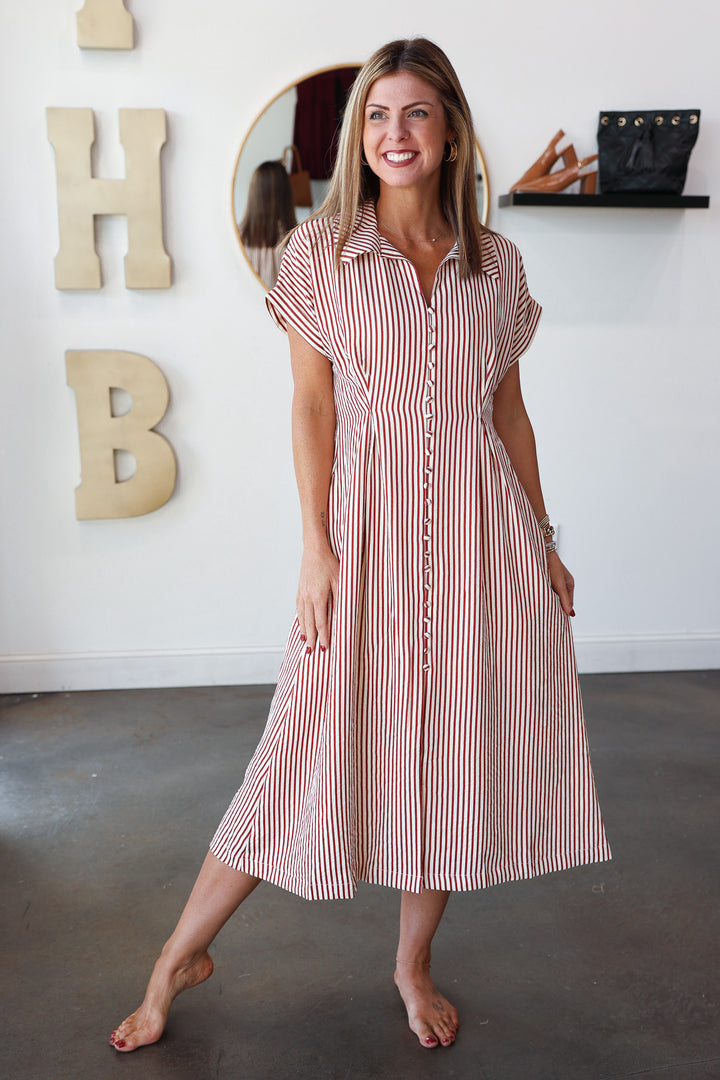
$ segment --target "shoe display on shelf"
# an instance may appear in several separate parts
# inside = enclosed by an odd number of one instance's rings
[[[562,169],[527,181],[520,181],[511,188],[511,192],[524,193],[559,193],[575,182],[580,180],[580,194],[595,194],[597,184],[597,169],[589,173],[582,174],[582,170],[598,158],[598,154],[593,154]]]
[[[571,167],[577,163],[577,157],[572,143],[559,152],[556,146],[564,136],[564,131],[560,129],[551,140],[546,148],[540,156],[528,169],[516,183],[511,186],[510,193],[523,189],[522,185],[536,180],[547,175],[558,160],[562,158],[564,167]]]

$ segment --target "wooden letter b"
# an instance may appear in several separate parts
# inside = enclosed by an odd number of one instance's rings
[[[169,390],[162,372],[150,359],[139,354],[112,350],[66,351],[67,382],[75,392],[77,404],[82,480],[76,491],[76,515],[79,520],[130,517],[152,512],[166,503],[174,490],[176,475],[175,457],[169,442],[152,428],[163,418],[169,401]],[[116,478],[115,450],[127,450],[135,456],[136,472],[130,479],[118,482]],[[126,390],[132,397],[132,408],[124,416],[113,416],[111,404],[111,391],[114,387]]]

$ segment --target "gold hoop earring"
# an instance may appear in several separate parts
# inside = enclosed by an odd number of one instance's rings
[[[449,156],[442,158],[447,163],[452,163],[457,159],[458,155],[458,149],[456,141],[450,141],[450,151]]]

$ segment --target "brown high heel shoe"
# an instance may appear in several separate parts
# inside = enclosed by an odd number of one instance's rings
[[[564,136],[564,131],[560,129],[553,138],[540,156],[529,168],[516,183],[511,186],[510,193],[522,189],[522,185],[540,178],[548,174],[557,161],[562,158],[565,167],[571,167],[577,163],[577,159],[573,144],[569,144],[563,151],[557,151],[557,144]]]
[[[576,181],[581,180],[581,194],[594,194],[596,190],[597,176],[597,170],[580,176],[581,170],[597,159],[598,155],[594,154],[560,170],[524,183],[510,190],[527,193],[559,193]]]

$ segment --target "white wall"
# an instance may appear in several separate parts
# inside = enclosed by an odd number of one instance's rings
[[[678,8],[642,0],[609,0],[600,8],[560,0],[437,4],[420,0],[413,6],[366,0],[361,16],[311,0],[302,7],[280,0],[272,8],[220,0],[206,8],[188,0],[159,4],[127,0],[136,20],[137,49],[130,53],[84,53],[75,45],[74,14],[80,0],[34,0],[8,13],[3,36],[2,322],[0,613],[0,688],[9,691],[267,681],[274,678],[294,604],[299,535],[288,428],[290,381],[285,341],[268,320],[260,290],[237,246],[231,211],[232,174],[239,145],[262,106],[292,80],[329,64],[362,60],[382,39],[422,32],[441,43],[455,63],[474,110],[496,200],[562,125],[583,155],[592,151],[600,108],[702,107],[703,117],[685,191],[713,194],[720,166],[715,45],[720,13],[697,0]],[[523,365],[527,401],[536,426],[547,503],[560,523],[563,553],[578,578],[576,631],[581,668],[597,670],[717,666],[720,660],[718,537],[718,199],[709,211],[494,210],[491,224],[519,243],[532,289],[546,309],[541,330]],[[166,292],[130,292],[124,288],[122,260],[127,237],[122,219],[106,219],[97,230],[106,284],[100,292],[58,293],[52,279],[58,241],[54,158],[46,137],[45,107],[94,106],[100,135],[97,167],[106,175],[123,175],[116,133],[118,107],[163,107],[168,113],[169,142],[163,153],[166,245],[174,261],[175,285]],[[72,492],[80,476],[74,396],[65,384],[64,350],[112,347],[141,352],[160,365],[171,386],[171,406],[159,429],[171,440],[179,461],[179,483],[172,501],[152,515],[131,520],[77,523]]]

